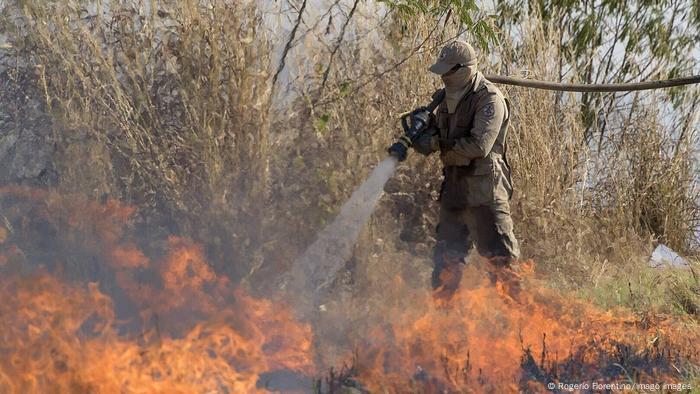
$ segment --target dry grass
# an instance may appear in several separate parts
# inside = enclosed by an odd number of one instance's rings
[[[211,241],[214,252],[253,264],[257,253],[242,246],[261,244],[260,218],[265,216],[263,203],[266,199],[269,123],[266,116],[270,103],[270,90],[266,83],[270,66],[270,44],[266,36],[255,31],[262,17],[251,4],[217,1],[201,4],[195,1],[169,2],[160,5],[157,12],[144,12],[156,3],[123,1],[87,5],[76,1],[25,1],[22,12],[25,25],[15,44],[19,53],[29,57],[36,66],[38,90],[43,91],[48,111],[54,115],[61,179],[60,188],[85,192],[96,196],[111,195],[138,206],[149,220],[157,220],[171,231],[187,233]],[[227,249],[228,241],[219,239],[224,235],[235,237],[237,250]],[[95,11],[109,8],[109,14]]]

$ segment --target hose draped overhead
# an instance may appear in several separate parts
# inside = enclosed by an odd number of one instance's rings
[[[629,83],[603,84],[581,84],[559,83],[543,81],[514,77],[495,75],[484,75],[488,80],[495,83],[526,87],[547,90],[575,92],[609,92],[632,91],[658,89],[700,83],[700,75],[665,80]]]

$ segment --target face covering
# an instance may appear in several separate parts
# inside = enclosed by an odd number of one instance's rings
[[[459,102],[467,91],[472,87],[474,73],[472,73],[472,67],[466,66],[458,69],[450,75],[441,77],[445,86],[446,96],[445,96],[449,114],[454,113]]]

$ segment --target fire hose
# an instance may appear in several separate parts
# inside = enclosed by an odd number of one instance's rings
[[[665,80],[627,83],[601,84],[581,84],[559,83],[521,78],[495,75],[485,75],[485,78],[492,82],[497,83],[548,90],[574,92],[606,92],[633,91],[658,89],[700,83],[700,75]]]
[[[523,78],[494,75],[485,75],[485,78],[492,82],[496,83],[547,90],[573,92],[609,92],[646,90],[666,88],[700,83],[700,75],[665,80],[627,83],[603,84],[592,84],[560,83],[527,79]],[[432,114],[445,97],[444,88],[435,92],[432,97],[432,101],[426,107],[420,107],[410,112],[399,115],[405,132],[395,143],[388,148],[388,153],[401,161],[406,159],[409,148],[429,125]]]

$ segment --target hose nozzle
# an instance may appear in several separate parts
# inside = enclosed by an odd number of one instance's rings
[[[396,157],[400,163],[407,158],[408,148],[410,145],[410,140],[403,136],[388,148],[388,153],[392,156]]]
[[[411,112],[402,114],[401,119],[404,134],[393,144],[388,149],[388,153],[396,158],[400,161],[404,161],[407,157],[408,149],[413,143],[428,126],[433,112],[444,98],[445,94],[445,90],[438,90],[433,95],[433,99],[427,107],[420,107]]]

